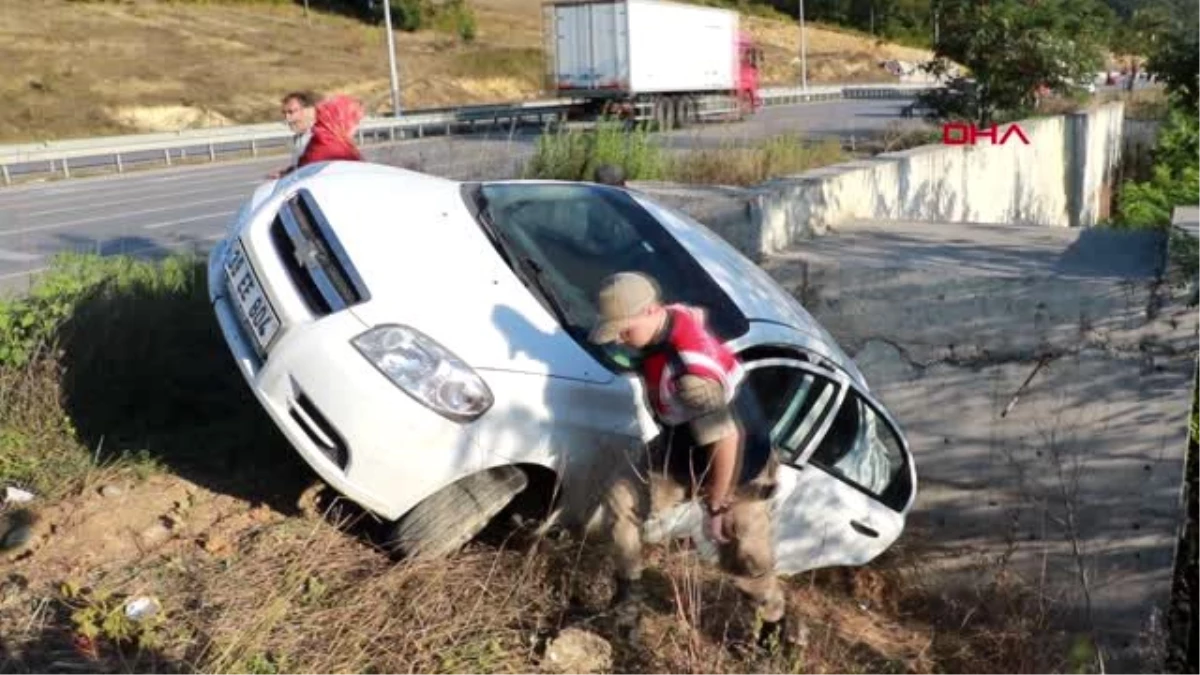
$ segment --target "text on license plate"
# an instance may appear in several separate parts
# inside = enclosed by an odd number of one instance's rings
[[[226,259],[225,268],[229,284],[230,295],[249,327],[261,349],[265,349],[279,329],[279,321],[261,288],[240,241],[235,240]]]

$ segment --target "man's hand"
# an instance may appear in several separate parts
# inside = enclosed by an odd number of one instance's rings
[[[724,403],[722,387],[720,383],[714,380],[695,375],[688,374],[680,377],[678,383],[678,394],[681,400],[690,408],[702,411],[711,411],[719,407]]]
[[[708,513],[706,516],[705,531],[706,536],[713,542],[719,544],[725,544],[732,540],[733,536],[730,526],[730,521],[728,517],[728,510],[715,514]]]

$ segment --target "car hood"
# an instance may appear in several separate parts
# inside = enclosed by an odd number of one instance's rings
[[[510,371],[604,383],[616,377],[572,339],[503,261],[466,207],[457,182],[395,168],[361,164],[356,167],[327,171],[299,184],[311,193],[365,284],[370,298],[349,310],[367,325],[402,324],[414,327],[434,339],[476,369]]]

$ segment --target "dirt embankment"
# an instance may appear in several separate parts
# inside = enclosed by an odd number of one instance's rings
[[[373,112],[390,111],[389,74],[384,30],[353,19],[313,11],[307,19],[299,4],[157,3],[87,3],[47,0],[0,14],[0,93],[7,104],[0,111],[0,143],[271,121],[278,119],[278,98],[295,88],[360,95]],[[396,33],[396,43],[403,108],[509,101],[538,95],[542,80],[541,6],[526,0],[474,0],[478,31],[473,43],[441,32]],[[875,42],[863,37],[813,27],[808,32],[810,83],[892,79],[878,64],[883,59],[921,60],[928,52]],[[746,23],[765,49],[765,84],[798,83],[799,29],[794,25],[748,16]]]

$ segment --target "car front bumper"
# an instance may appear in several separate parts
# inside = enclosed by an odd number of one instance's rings
[[[351,339],[370,328],[347,310],[312,321],[293,321],[286,314],[280,317],[285,327],[264,359],[257,353],[228,295],[223,260],[231,240],[223,240],[213,249],[208,262],[208,291],[222,334],[236,364],[256,398],[294,448],[322,479],[349,499],[385,519],[396,520],[427,495],[460,477],[482,468],[483,458],[472,438],[471,427],[445,419],[414,400],[385,377],[352,346]],[[268,261],[260,260],[257,271],[267,287],[275,281]]]

